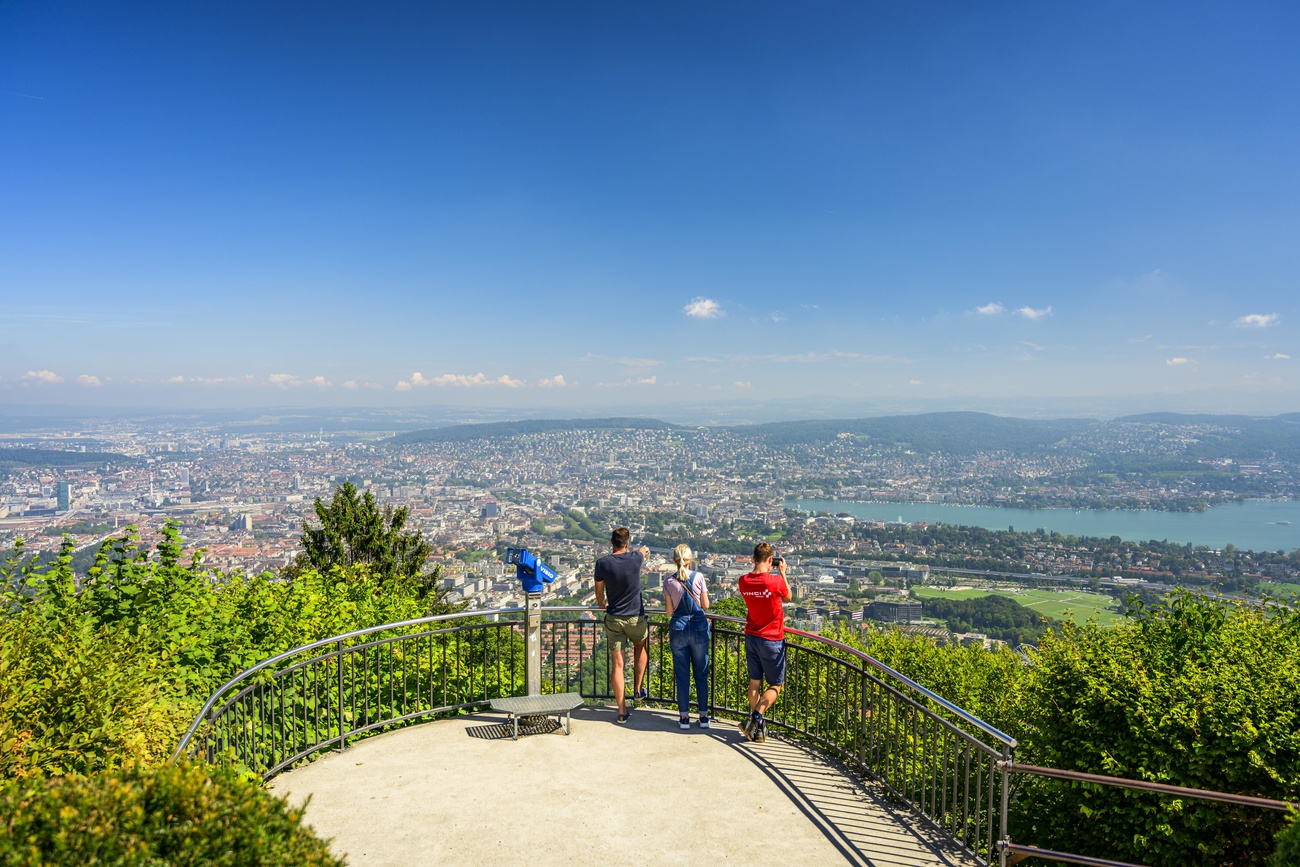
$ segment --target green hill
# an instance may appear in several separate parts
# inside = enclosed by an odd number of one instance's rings
[[[594,430],[676,430],[685,428],[654,419],[638,418],[607,418],[603,419],[542,419],[455,425],[449,427],[414,431],[397,435],[385,441],[387,445],[398,446],[427,443],[457,443],[480,439],[503,438],[529,434],[563,431]]]
[[[738,435],[760,440],[774,447],[829,442],[845,434],[861,439],[908,447],[919,452],[940,452],[962,454],[994,450],[1031,450],[1048,448],[1099,423],[1088,419],[1031,420],[1003,417],[974,412],[942,412],[912,415],[838,420],[782,422],[735,428]]]

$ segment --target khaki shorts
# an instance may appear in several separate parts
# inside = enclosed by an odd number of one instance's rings
[[[645,615],[635,616],[624,616],[606,615],[604,622],[604,626],[608,642],[614,650],[625,650],[629,643],[638,644],[642,643],[646,640],[648,632],[648,619]]]

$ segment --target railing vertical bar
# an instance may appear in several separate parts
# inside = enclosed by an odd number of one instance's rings
[[[971,747],[967,744],[963,744],[964,764],[964,793],[962,811],[962,839],[963,845],[968,845],[969,837],[970,780],[970,753]]]

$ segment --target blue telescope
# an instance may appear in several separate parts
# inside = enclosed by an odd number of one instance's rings
[[[526,593],[540,593],[543,588],[543,583],[548,584],[553,582],[557,576],[554,570],[539,559],[526,548],[517,548],[511,547],[506,550],[506,563],[516,565],[517,569],[517,577],[521,582]]]

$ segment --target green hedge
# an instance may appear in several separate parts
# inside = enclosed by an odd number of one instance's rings
[[[301,824],[302,812],[264,790],[258,782],[242,778],[231,770],[183,764],[150,768],[140,766],[88,776],[40,777],[9,781],[0,788],[0,863],[16,865],[282,865],[340,865],[344,862],[329,853],[326,843]]]
[[[1278,848],[1271,861],[1269,867],[1300,867],[1300,812],[1293,812],[1291,822],[1278,835],[1276,839]]]

